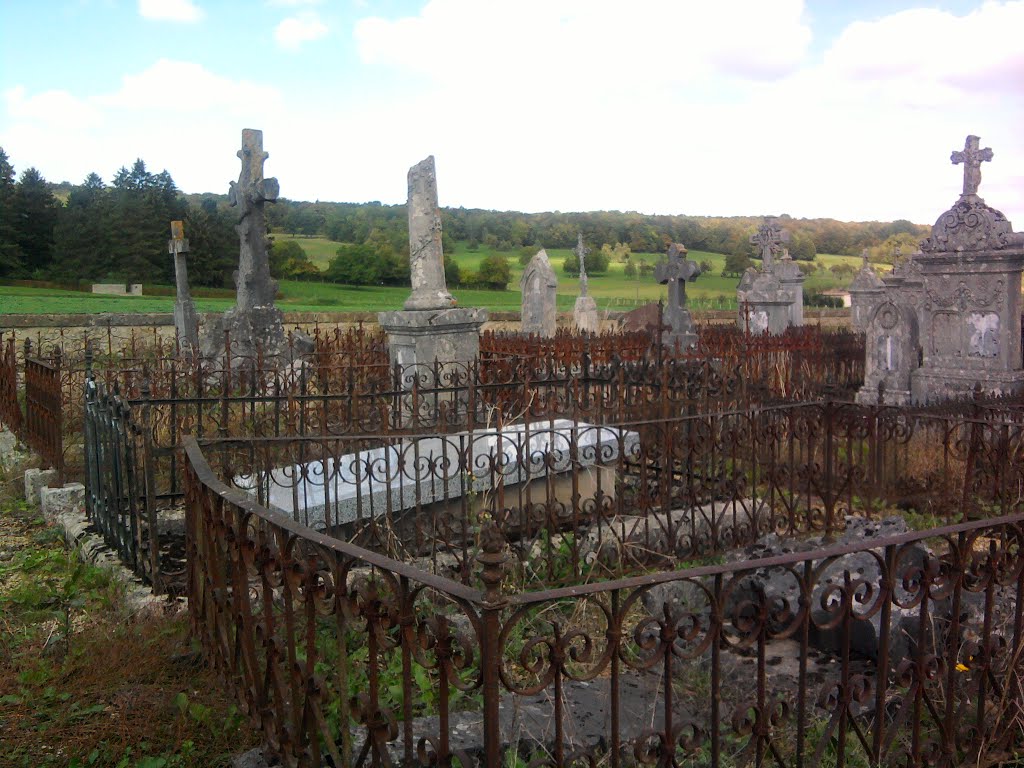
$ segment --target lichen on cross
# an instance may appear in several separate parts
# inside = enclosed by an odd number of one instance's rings
[[[964,176],[962,196],[976,195],[981,181],[981,162],[991,161],[993,157],[993,152],[991,148],[979,149],[979,136],[970,135],[966,137],[964,149],[960,151],[952,151],[951,156],[951,161],[954,165],[963,163],[964,167]]]
[[[749,242],[758,246],[762,263],[762,270],[766,270],[771,266],[773,254],[778,251],[780,244],[789,240],[789,234],[778,226],[775,221],[769,219],[760,225],[756,233],[749,238]]]

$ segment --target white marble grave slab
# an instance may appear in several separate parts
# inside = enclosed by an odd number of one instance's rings
[[[485,493],[500,484],[507,486],[544,477],[547,473],[564,474],[572,469],[574,445],[577,467],[584,468],[619,462],[622,453],[633,456],[639,448],[637,432],[564,420],[543,424],[506,426],[502,431],[470,432],[403,440],[388,446],[276,468],[268,472],[234,478],[235,486],[256,496],[261,488],[263,498],[289,516],[317,530],[329,527],[326,511],[330,508],[329,525],[344,524],[390,512],[395,513],[425,504],[456,499],[467,493]]]

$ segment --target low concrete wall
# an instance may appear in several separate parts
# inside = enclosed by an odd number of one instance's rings
[[[166,343],[174,343],[173,314],[166,313],[36,314],[0,314],[0,331],[14,331],[19,347],[26,337],[34,343],[52,344],[63,340],[73,345],[87,335],[101,345],[118,349],[128,344],[134,335],[137,343],[152,345],[160,338]],[[286,328],[299,328],[310,334],[317,324],[321,329],[339,327],[346,329],[361,324],[368,329],[377,327],[377,312],[284,312]],[[850,309],[805,309],[805,324],[831,328],[850,327]],[[491,312],[482,330],[505,331],[518,331],[520,327],[519,312]],[[732,310],[693,311],[694,320],[700,323],[731,324],[736,322],[736,312]],[[602,331],[612,330],[617,327],[621,312],[602,312]],[[558,314],[558,326],[568,328],[572,323],[572,312],[563,312]],[[219,313],[200,314],[201,323],[214,317]]]

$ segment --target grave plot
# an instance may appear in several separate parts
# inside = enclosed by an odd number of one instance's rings
[[[279,702],[282,719],[263,720],[267,738],[290,763],[315,750],[339,764],[365,760],[479,763],[745,765],[923,765],[939,752],[959,763],[995,764],[1020,748],[1024,519],[1011,477],[1023,477],[1020,428],[1013,422],[910,413],[903,409],[828,402],[617,426],[617,442],[634,433],[637,447],[603,462],[609,490],[530,506],[519,493],[481,493],[487,503],[469,513],[468,492],[455,499],[468,514],[445,520],[434,501],[407,509],[423,539],[459,525],[464,536],[452,546],[440,535],[428,557],[391,559],[399,526],[353,544],[314,531],[229,485],[248,458],[277,469],[286,441],[213,440],[188,444],[193,607],[207,652],[225,666],[245,701]],[[539,464],[558,468],[556,440],[542,456],[517,456],[517,473]],[[304,712],[298,745],[284,740],[288,712]],[[615,542],[620,563],[602,570],[595,552]],[[572,461],[565,475],[593,475],[595,465]],[[512,458],[497,450],[485,454],[492,470]],[[435,567],[447,553],[458,559],[451,569]],[[625,557],[632,545],[658,557]],[[531,518],[536,535],[524,537],[520,522]]]

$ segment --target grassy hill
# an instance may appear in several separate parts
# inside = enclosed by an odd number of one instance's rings
[[[80,292],[51,289],[0,286],[0,313],[20,314],[126,312],[170,312],[173,308],[173,297],[134,297],[100,296]],[[399,309],[408,295],[408,288],[375,286],[359,287],[317,282],[282,281],[279,305],[284,311],[373,311]],[[668,297],[666,287],[655,283],[652,275],[630,278],[624,274],[625,263],[614,262],[605,275],[591,275],[588,289],[601,309],[624,309]],[[687,293],[694,308],[734,308],[737,278],[720,276],[725,259],[724,255],[690,250],[689,258],[697,262],[708,262],[712,269],[687,286]],[[491,311],[518,311],[520,307],[519,283],[523,269],[519,262],[520,251],[502,252],[509,260],[513,276],[506,291],[451,289],[461,306],[483,306]],[[827,269],[836,264],[848,264],[858,269],[860,258],[819,254],[814,264],[822,266],[809,274],[805,286],[810,292],[844,286],[850,278],[838,278]],[[578,292],[578,279],[563,272],[562,263],[571,252],[567,249],[546,249],[558,279],[557,300],[559,310],[571,310]],[[274,234],[275,240],[297,240],[317,267],[324,268],[340,244],[325,239]],[[471,251],[460,241],[453,256],[463,270],[476,271],[484,258],[496,252],[484,247]],[[196,303],[200,311],[223,311],[234,303],[229,298],[198,298]],[[652,265],[664,258],[664,254],[636,253],[631,258],[635,263],[642,260]]]

